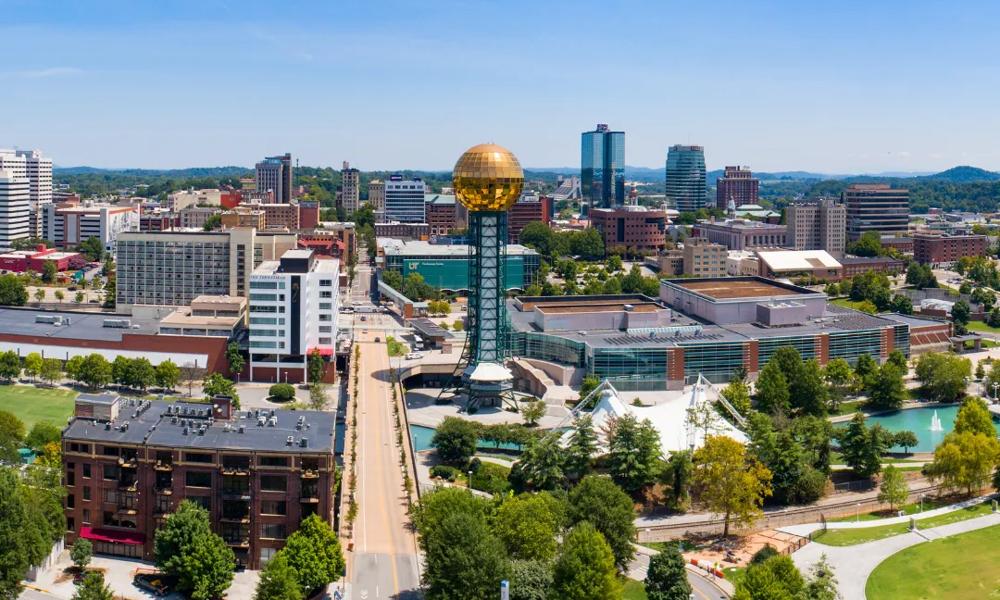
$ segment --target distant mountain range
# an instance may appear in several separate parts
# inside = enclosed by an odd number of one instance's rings
[[[955,183],[968,183],[1000,181],[1000,173],[971,166],[957,166],[938,173],[914,172],[886,172],[874,174],[828,174],[804,171],[753,172],[755,176],[763,181],[798,180],[824,180],[871,181],[890,179],[907,179],[921,181],[941,181]],[[162,170],[152,169],[104,169],[85,166],[54,168],[54,175],[113,175],[139,177],[195,178],[210,177],[220,178],[245,176],[252,173],[252,169],[237,166],[207,167]],[[625,166],[625,179],[636,181],[661,181],[664,175],[662,169],[643,167]],[[571,176],[579,174],[579,169],[568,167],[550,168],[524,168],[528,177],[551,177],[555,175]],[[713,186],[717,179],[722,176],[724,170],[719,169],[706,172],[708,183]]]

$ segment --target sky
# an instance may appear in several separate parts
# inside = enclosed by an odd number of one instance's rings
[[[448,170],[465,148],[488,140],[510,148],[528,168],[579,166],[580,133],[601,122],[626,132],[626,164],[661,168],[670,144],[703,144],[709,169],[740,163],[759,171],[806,170],[835,174],[942,170],[962,163],[1000,171],[1000,39],[994,26],[1000,16],[1000,2],[896,0],[786,1],[482,1],[472,0],[180,1],[0,0],[0,32],[5,58],[0,64],[0,147],[40,148],[60,166],[167,168],[253,164],[263,156],[290,152],[306,166],[339,166],[345,159],[361,170],[415,169]]]

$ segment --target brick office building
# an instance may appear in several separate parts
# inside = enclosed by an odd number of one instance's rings
[[[759,180],[753,177],[749,168],[737,166],[725,166],[724,175],[717,180],[716,187],[716,208],[725,210],[731,205],[735,207],[746,205],[757,205],[759,196]]]
[[[552,208],[552,199],[547,196],[535,194],[525,194],[508,210],[508,239],[510,243],[519,243],[519,237],[521,232],[528,223],[539,221],[549,225]]]
[[[152,560],[154,532],[185,498],[207,508],[213,528],[233,550],[239,564],[256,570],[279,550],[305,517],[316,513],[329,522],[334,508],[334,414],[314,411],[232,411],[227,399],[217,398],[215,404],[177,403],[124,399],[112,394],[93,395],[83,394],[76,400],[75,416],[63,433],[63,476],[66,489],[67,544],[81,538],[92,540],[96,553]]]
[[[592,209],[590,213],[591,224],[601,233],[606,250],[617,249],[630,252],[654,252],[664,249],[666,242],[666,227],[668,220],[665,212],[661,210],[651,210],[644,207],[629,205],[612,209],[598,208]]]
[[[983,235],[951,235],[931,233],[918,233],[913,236],[913,254],[916,261],[923,264],[936,264],[957,262],[961,258],[965,256],[981,256],[986,254],[988,243],[987,237]]]

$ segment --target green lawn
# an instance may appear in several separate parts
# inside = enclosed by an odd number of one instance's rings
[[[992,327],[981,321],[970,321],[967,326],[968,329],[972,331],[994,333],[1000,334],[1000,328]]]
[[[623,583],[623,600],[646,600],[647,596],[644,587],[644,583],[630,579],[626,579]]]
[[[17,385],[1,385],[0,390],[0,410],[11,412],[25,423],[26,428],[30,429],[36,422],[48,421],[57,426],[62,427],[73,412],[76,393],[62,388],[37,388],[33,386]]]
[[[878,520],[879,519],[896,516],[896,511],[901,510],[907,515],[916,515],[920,513],[921,509],[920,501],[897,507],[890,515],[888,510],[884,511],[877,511],[860,514],[860,518],[853,516],[847,516],[835,519],[830,519],[830,522],[848,522],[857,520],[864,521]],[[955,497],[946,497],[940,498],[932,497],[924,498],[923,505],[923,511],[927,511],[956,503]]]
[[[856,310],[861,310],[861,306],[866,302],[864,301],[854,301],[847,297],[842,298],[836,298],[830,301],[831,303],[842,307],[851,309]]]
[[[735,586],[739,584],[743,577],[747,567],[729,567],[729,568],[722,569],[726,579]]]
[[[851,415],[863,408],[864,400],[851,400],[842,402],[839,404],[836,411],[829,414],[829,416],[834,416]]]
[[[950,600],[973,600],[996,597],[1000,584],[1000,526],[995,526],[916,545],[891,556],[877,567],[868,579],[866,586],[866,597],[870,600],[893,600],[900,599],[925,600],[946,598]]]
[[[895,524],[853,529],[829,529],[813,536],[813,540],[825,544],[835,546],[847,546],[860,544],[882,539],[905,533],[909,530],[909,522]],[[933,517],[916,520],[917,526],[922,529],[928,529],[942,525],[965,520],[989,514],[992,510],[990,502],[977,505]]]

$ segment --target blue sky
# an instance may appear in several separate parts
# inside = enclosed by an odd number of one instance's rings
[[[962,163],[1000,170],[1000,38],[995,32],[1000,3],[908,1],[768,2],[658,1],[402,1],[250,2],[0,0],[0,36],[6,57],[0,70],[0,147],[40,147],[60,165],[163,168],[235,164],[251,166],[262,155],[290,151],[306,165],[338,165],[345,159],[362,169],[449,169],[465,147],[488,140],[510,147],[527,167],[578,166],[580,132],[601,121],[626,131],[626,158],[629,165],[661,167],[669,144],[704,144],[709,168],[741,163],[758,170],[804,169],[835,173],[938,170]]]

